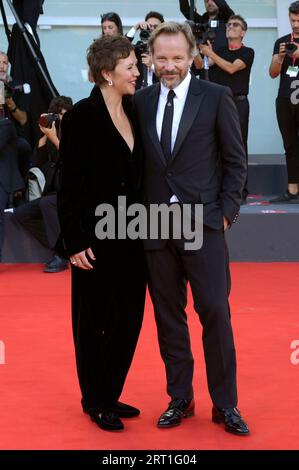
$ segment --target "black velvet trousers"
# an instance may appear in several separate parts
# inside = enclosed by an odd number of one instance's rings
[[[93,248],[97,260],[93,262],[94,270],[84,271],[79,268],[72,266],[72,310],[73,332],[76,357],[77,370],[82,396],[82,405],[86,412],[101,412],[117,402],[121,394],[134,354],[142,323],[145,297],[145,266],[143,249],[140,241],[120,240],[112,240],[105,244],[106,250]]]

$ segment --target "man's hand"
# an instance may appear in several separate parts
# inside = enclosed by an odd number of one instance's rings
[[[144,21],[137,23],[134,25],[134,28],[137,32],[137,30],[142,29],[147,30],[148,28],[148,23]]]
[[[286,49],[286,43],[281,43],[279,48],[279,52],[277,56],[279,62],[282,64],[282,62],[283,62],[286,55],[285,47]]]
[[[93,260],[95,261],[96,259],[91,248],[87,248],[89,249],[85,250],[73,255],[70,259],[71,264],[77,267],[78,268],[85,270],[92,270],[93,266],[89,263],[87,256]]]
[[[27,120],[27,113],[24,111],[18,108],[12,97],[7,97],[5,100],[5,104],[10,111],[13,118],[15,120],[22,126],[26,124]]]
[[[40,125],[39,126],[40,129],[47,138],[54,144],[57,149],[59,148],[59,140],[57,134],[55,123],[55,120],[52,124],[51,128],[45,127],[44,127]]]
[[[223,223],[224,231],[226,231],[229,226],[229,222],[227,218],[224,216],[223,217]]]
[[[207,44],[202,44],[198,45],[198,47],[200,51],[204,56],[211,57],[212,54],[213,56],[213,48],[211,43],[209,42],[211,41],[207,41]]]
[[[10,111],[16,107],[16,105],[12,97],[10,96],[11,97],[6,97],[5,102],[6,105]]]
[[[292,59],[297,59],[295,60],[299,59],[299,44],[295,43],[292,44],[296,45],[297,49],[291,56]]]
[[[142,62],[142,63],[149,68],[153,67],[152,66],[152,62],[150,54],[145,53],[141,54]]]

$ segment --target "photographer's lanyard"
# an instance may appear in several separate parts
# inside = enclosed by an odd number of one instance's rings
[[[297,77],[299,71],[299,67],[295,65],[297,59],[296,58],[292,58],[292,65],[289,66],[286,72],[286,76],[287,74],[290,78],[294,78]],[[292,31],[290,41],[291,43],[295,43],[294,39],[294,35]]]

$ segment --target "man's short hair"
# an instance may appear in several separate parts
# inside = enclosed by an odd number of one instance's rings
[[[63,109],[67,111],[68,111],[72,108],[73,104],[72,98],[61,95],[63,96],[61,96],[55,97],[51,100],[48,111],[49,113],[60,114]]]
[[[242,24],[243,26],[243,30],[246,31],[247,31],[248,27],[248,25],[245,19],[240,15],[231,15],[228,20],[227,23],[228,23],[232,20],[239,20]],[[299,3],[299,2],[295,2],[298,3]]]
[[[158,12],[154,11],[150,11],[150,12],[146,14],[145,19],[145,21],[148,21],[149,18],[154,18],[158,19],[161,23],[164,23],[165,19],[164,21],[164,16]]]
[[[289,14],[299,14],[299,1],[296,1],[292,3],[291,4],[289,7]]]
[[[169,35],[176,35],[180,33],[184,35],[189,46],[190,55],[192,55],[194,51],[195,45],[195,39],[192,32],[191,28],[188,23],[184,22],[184,23],[170,22],[162,23],[152,32],[148,42],[149,48],[152,53],[154,52],[154,44],[158,36],[162,34]]]
[[[129,57],[130,53],[135,50],[130,41],[125,36],[103,36],[93,41],[87,51],[87,60],[91,77],[95,83],[99,86],[107,82],[101,73],[105,70],[110,72],[114,70],[119,60]]]

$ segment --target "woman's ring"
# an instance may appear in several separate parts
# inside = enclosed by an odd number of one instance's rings
[[[74,265],[76,265],[78,263],[74,260],[73,260],[70,262]]]

